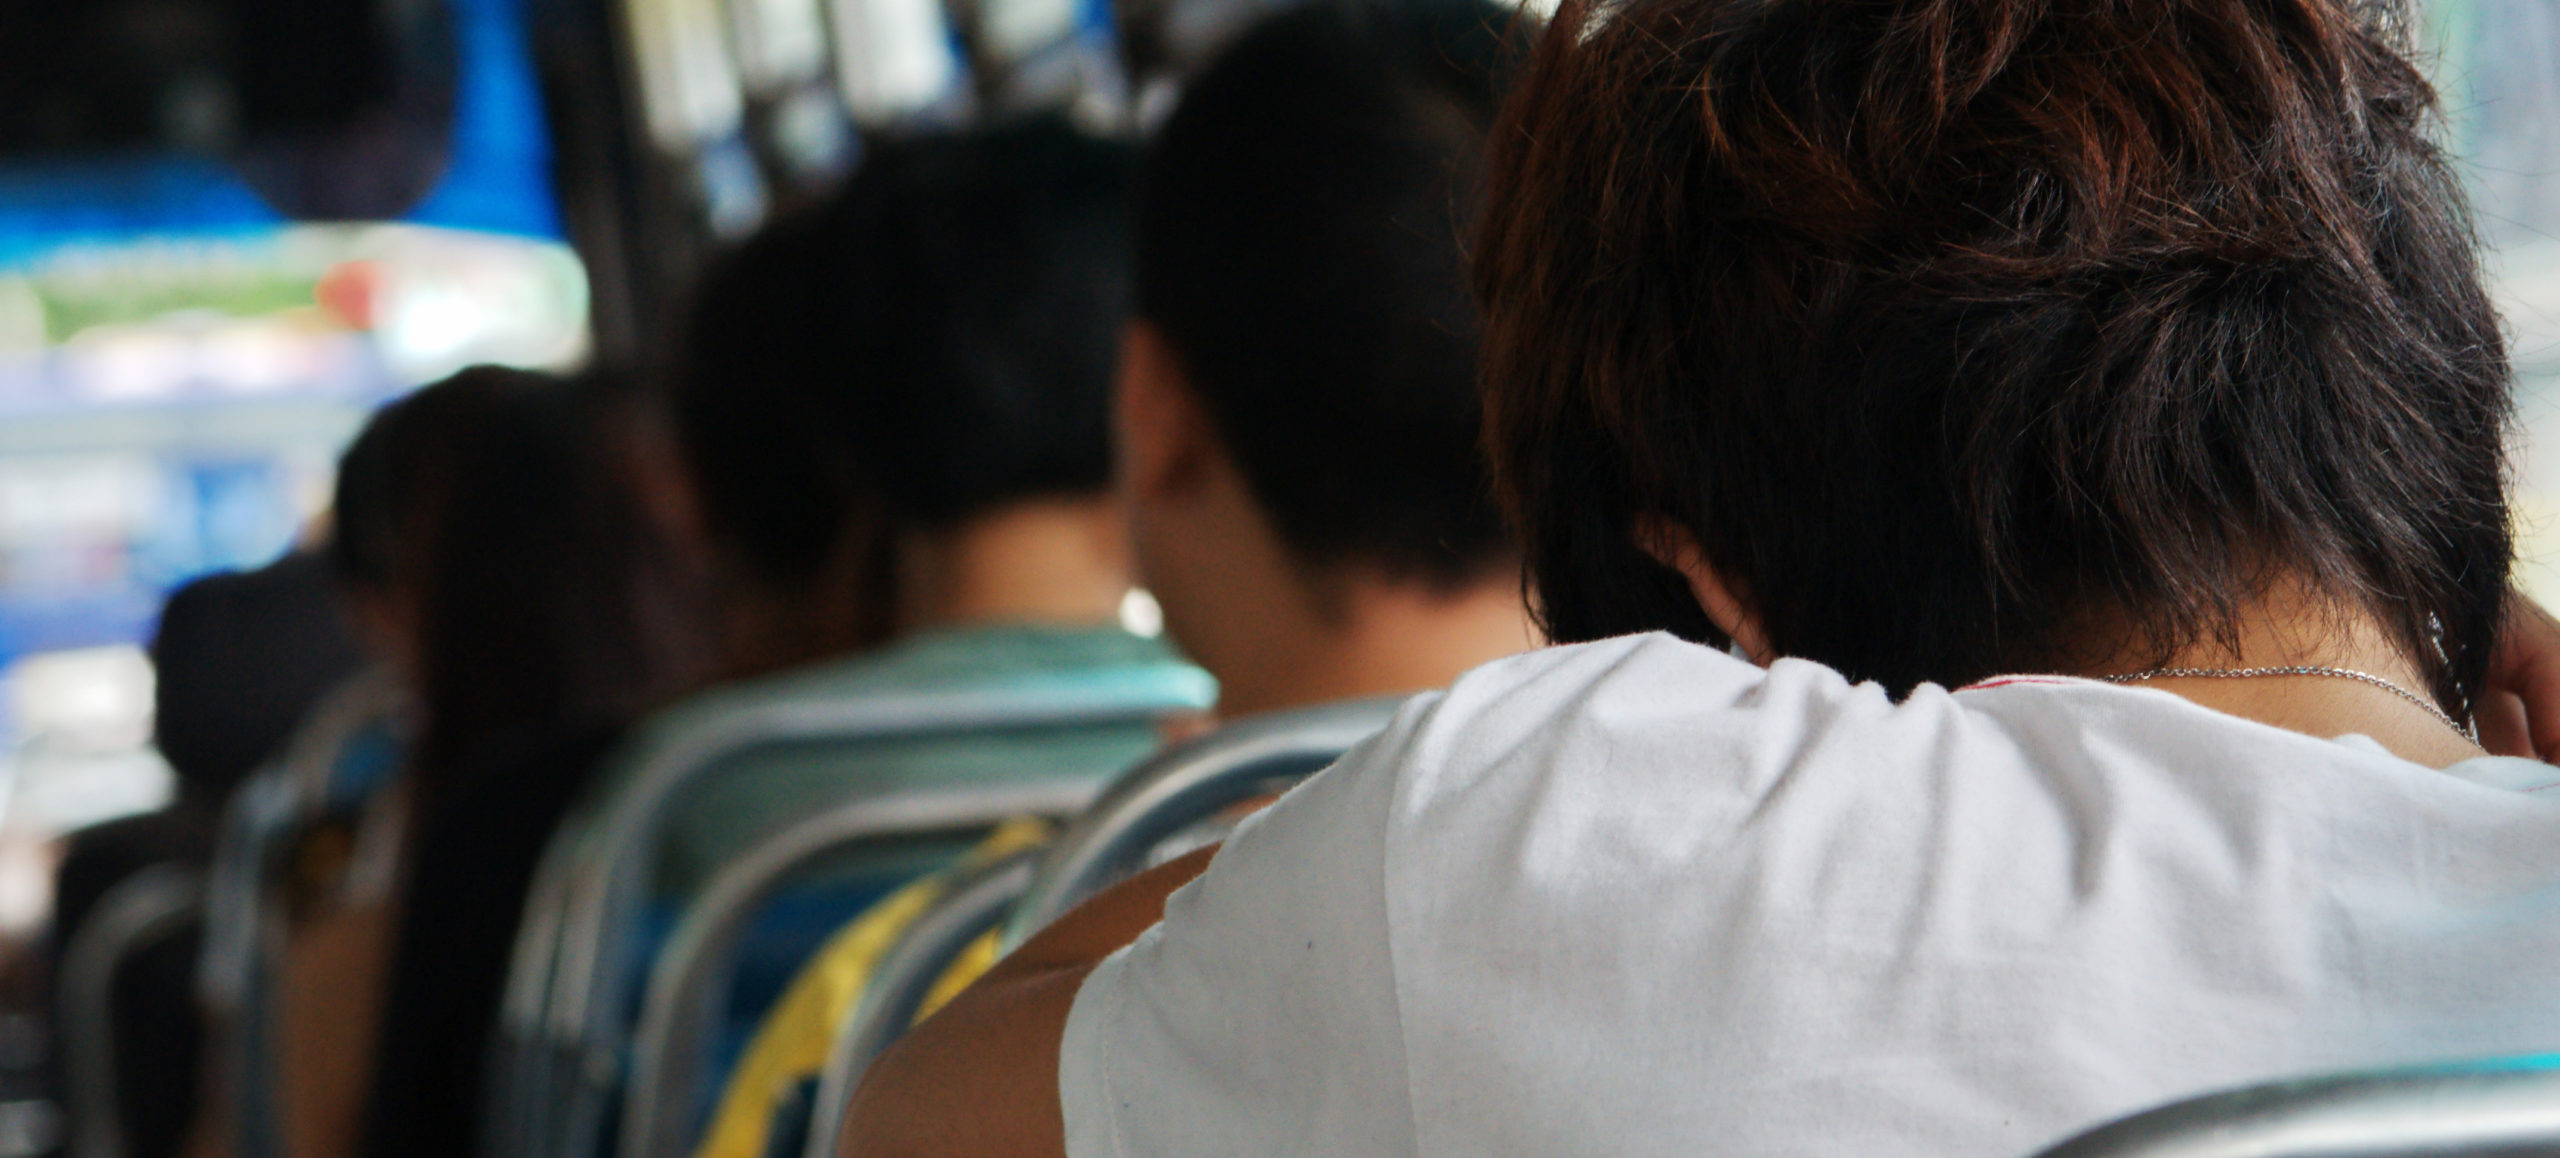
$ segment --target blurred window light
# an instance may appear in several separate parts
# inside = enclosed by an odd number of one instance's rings
[[[669,156],[688,157],[707,142],[736,134],[742,121],[743,105],[740,76],[729,53],[718,0],[626,0],[625,11],[642,95],[643,113],[652,141]]]
[[[0,686],[5,686],[6,709],[21,743],[74,752],[110,752],[133,748],[149,740],[154,690],[153,665],[138,646],[120,645],[24,657],[0,674]]]
[[[836,45],[837,77],[847,109],[857,124],[867,126],[889,125],[931,113],[954,100],[964,79],[950,24],[941,0],[829,0]]]
[[[13,654],[139,639],[165,587],[206,570],[258,565],[285,549],[326,500],[330,466],[343,443],[379,402],[476,362],[569,369],[587,354],[587,289],[580,263],[560,243],[534,238],[400,224],[301,226],[221,238],[150,237],[66,245],[0,274],[0,306],[16,352],[0,355],[0,663]]]
[[[1149,638],[1161,637],[1164,627],[1163,613],[1160,603],[1144,588],[1133,588],[1125,594],[1119,608],[1118,617],[1122,627],[1133,634]]]
[[[174,797],[174,775],[149,746],[154,688],[151,664],[138,647],[126,645],[27,656],[0,670],[0,782],[7,786],[0,800],[0,829],[10,833],[58,833],[163,807]],[[30,905],[39,917],[48,897],[20,898],[0,896],[0,927],[22,917]],[[0,864],[0,894],[43,875],[12,872]]]
[[[2460,165],[2486,252],[2492,294],[2506,324],[2516,374],[2518,429],[2513,453],[2519,582],[2545,604],[2560,606],[2560,0],[2428,0],[2422,31],[2446,105],[2450,148]]]
[[[402,224],[294,225],[282,222],[220,164],[176,155],[71,156],[0,166],[0,663],[31,653],[139,640],[166,586],[207,570],[259,564],[285,548],[326,497],[330,463],[367,412],[388,397],[477,361],[560,368],[579,363],[587,348],[587,289],[580,263],[562,243],[548,185],[549,148],[515,0],[435,0],[456,14],[464,63],[448,177]]]
[[[336,455],[370,412],[386,400],[476,362],[569,370],[587,357],[589,294],[583,267],[563,240],[548,128],[521,8],[530,0],[385,0],[449,17],[453,66],[450,145],[435,185],[396,222],[297,224],[286,220],[220,158],[168,148],[81,152],[71,147],[0,153],[0,673],[0,785],[11,802],[6,822],[50,831],[154,806],[167,795],[167,770],[148,749],[149,672],[140,651],[168,588],[208,571],[259,566],[291,547],[327,501]],[[215,78],[179,70],[133,90],[160,94],[151,141],[208,143],[231,132],[240,96]],[[724,63],[718,0],[692,0],[708,21],[713,58]]]
[[[737,62],[744,88],[752,94],[768,96],[785,92],[823,75],[828,65],[827,21],[819,0],[731,0],[730,9]]]
[[[0,359],[30,359],[41,355],[47,345],[48,322],[43,300],[26,278],[0,276]]]
[[[0,1102],[0,1158],[32,1158],[57,1152],[61,1141],[63,1124],[61,1112],[52,1102],[38,1099],[20,1099]],[[0,929],[11,929],[5,909],[0,909]],[[8,877],[0,874],[0,889],[6,889]],[[41,903],[50,908],[50,887]],[[45,879],[49,886],[49,874]]]
[[[977,0],[980,50],[999,60],[1020,61],[1074,37],[1078,30],[1079,0]]]

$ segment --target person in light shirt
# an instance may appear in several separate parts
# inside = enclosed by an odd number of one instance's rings
[[[2206,1090],[2303,1073],[2560,1049],[2548,964],[2560,950],[2560,768],[2499,751],[2553,752],[2550,619],[2514,598],[2504,463],[2511,376],[2455,178],[2428,132],[2437,105],[2387,7],[2332,0],[2170,0],[2136,6],[2009,0],[1627,0],[1566,4],[1542,37],[1493,136],[1489,206],[1475,241],[1491,459],[1555,647],[1476,669],[1242,827],[1223,848],[1145,875],[1051,927],[882,1059],[850,1107],[848,1154],[2023,1155],[2103,1119]]]

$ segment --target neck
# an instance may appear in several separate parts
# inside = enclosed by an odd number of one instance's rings
[[[2430,713],[2387,690],[2352,679],[2320,675],[2235,678],[2161,676],[2136,681],[2224,713],[2315,736],[2366,735],[2404,759],[2439,768],[2485,754],[2480,747]],[[2312,666],[2349,670],[2376,677],[2432,702],[2424,672],[2372,617],[2295,590],[2268,597],[2244,616],[2234,639],[2191,644],[2161,663],[2143,662],[2131,648],[2084,666],[2077,674],[2101,677],[2131,675],[2167,668],[2215,671]]]
[[[1116,504],[1106,498],[1039,499],[1006,507],[947,531],[911,533],[900,542],[899,599],[901,631],[980,623],[1013,622],[1083,626],[1113,623],[1130,585],[1124,523]]]
[[[1281,601],[1255,617],[1261,637],[1244,650],[1254,662],[1218,665],[1221,688],[1219,714],[1227,718],[1345,699],[1408,693],[1443,687],[1476,666],[1534,647],[1539,641],[1514,583],[1508,577],[1450,592],[1375,580],[1347,580],[1324,592],[1302,591],[1304,598]]]

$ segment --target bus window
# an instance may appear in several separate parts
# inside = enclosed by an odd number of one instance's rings
[[[2519,581],[2546,606],[2560,600],[2560,0],[2431,0],[2426,21],[2450,118],[2449,142],[2463,166],[2481,236],[2487,247],[2493,293],[2509,328],[2520,422],[2515,457]]]
[[[391,220],[296,223],[278,209],[310,209],[275,183],[332,183],[326,147],[296,158],[252,148],[211,151],[161,132],[106,133],[120,124],[99,114],[90,133],[0,147],[0,687],[0,775],[21,790],[9,824],[60,831],[151,800],[147,753],[149,682],[132,674],[167,589],[200,573],[261,565],[290,547],[321,512],[335,456],[367,413],[386,399],[475,362],[566,368],[586,356],[587,276],[566,242],[552,187],[550,146],[519,0],[439,0],[451,32],[451,96],[432,177]],[[49,794],[44,786],[106,768],[127,787]]]

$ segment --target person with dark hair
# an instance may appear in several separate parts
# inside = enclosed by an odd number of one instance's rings
[[[636,771],[658,750],[741,713],[887,694],[1076,687],[1205,708],[1215,686],[1160,642],[1125,631],[1118,619],[1130,587],[1124,521],[1109,492],[1108,401],[1116,336],[1127,311],[1126,207],[1131,150],[1046,119],[992,131],[882,144],[833,201],[773,227],[713,267],[700,286],[665,399],[676,468],[710,559],[728,682],[655,717],[615,766]],[[820,745],[752,750],[691,781],[670,813],[658,885],[668,897],[688,894],[738,851],[843,794],[955,778],[1118,771],[1159,742],[1152,726],[1125,725],[1001,732],[845,752]]]
[[[2552,752],[2551,621],[2512,613],[2503,470],[2509,373],[2454,176],[2427,131],[2436,103],[2387,7],[2336,0],[2178,0],[2148,5],[1792,0],[1574,0],[1544,32],[1495,133],[1476,277],[1486,319],[1487,441],[1555,647],[1474,671],[1262,814],[1224,847],[1138,878],[1041,934],[876,1065],[852,1107],[850,1154],[2025,1153],[2076,1128],[2177,1096],[2291,1074],[2560,1047],[2560,1012],[2538,977],[2559,941],[2560,767],[2486,752],[2473,730],[2483,704]]]
[[[1163,606],[1168,633],[1221,680],[1223,717],[1341,698],[1428,689],[1535,642],[1519,591],[1518,555],[1493,501],[1481,454],[1475,354],[1481,327],[1465,284],[1463,239],[1481,195],[1483,143],[1499,97],[1502,17],[1483,4],[1459,0],[1398,9],[1319,6],[1260,23],[1196,80],[1147,150],[1137,211],[1136,318],[1124,343],[1119,403],[1123,474],[1142,575]]]
[[[1474,358],[1479,327],[1464,275],[1462,238],[1481,194],[1483,141],[1499,99],[1500,11],[1473,0],[1399,10],[1316,7],[1260,25],[1196,83],[1145,153],[1136,214],[1136,316],[1124,335],[1116,401],[1121,493],[1130,508],[1141,574],[1161,604],[1169,633],[1219,680],[1221,718],[1441,686],[1473,667],[1535,643],[1518,584],[1517,557],[1492,501],[1480,453]],[[889,926],[855,924],[814,959],[766,1022],[731,1085],[701,1158],[749,1158],[770,1152],[766,1122],[811,1077],[891,937]],[[874,910],[910,914],[941,893],[945,880],[925,880]],[[948,992],[994,962],[992,939],[958,963],[937,988]]]
[[[728,681],[650,719],[595,794],[603,810],[666,751],[764,712],[842,705],[890,695],[1073,696],[1132,708],[1116,720],[878,740],[761,745],[728,754],[677,785],[656,838],[653,898],[678,907],[755,843],[838,802],[918,786],[1058,777],[1106,778],[1154,751],[1163,735],[1141,712],[1194,717],[1215,699],[1215,682],[1160,642],[1120,623],[1130,586],[1126,523],[1110,489],[1109,399],[1116,341],[1128,308],[1127,208],[1133,150],[1050,118],[957,135],[881,143],[834,199],[774,226],[715,264],[698,288],[665,396],[673,516],[707,547]],[[755,917],[726,1007],[742,1033],[771,1006],[787,1011],[824,996],[793,978],[835,933],[893,891],[968,854],[968,841],[932,841],[795,882]],[[762,1154],[772,1102],[795,1086],[772,1047],[752,1047],[740,1072],[761,1074],[716,1131],[718,1153]]]
[[[341,460],[336,502],[342,527],[329,556],[389,670],[417,705],[417,726],[395,780],[370,796],[351,833],[324,816],[288,855],[293,887],[277,1024],[287,1137],[297,1153],[387,1155],[467,1152],[475,1146],[481,1069],[533,864],[572,801],[627,724],[688,678],[684,624],[666,615],[663,553],[621,478],[607,429],[612,396],[603,385],[483,366],[421,390],[378,413]]]
[[[299,721],[336,685],[356,672],[362,661],[320,554],[298,548],[262,568],[204,576],[178,587],[165,603],[149,649],[154,669],[153,740],[174,775],[176,799],[167,808],[70,833],[55,880],[55,961],[66,961],[68,943],[109,890],[155,864],[180,864],[202,872],[213,858],[222,816],[236,789],[283,748]],[[198,937],[185,935],[153,948],[126,967],[131,972],[117,987],[119,1010],[114,1026],[119,1125],[127,1147],[137,1158],[174,1158],[192,1116],[205,1026],[194,1004],[193,973]]]

